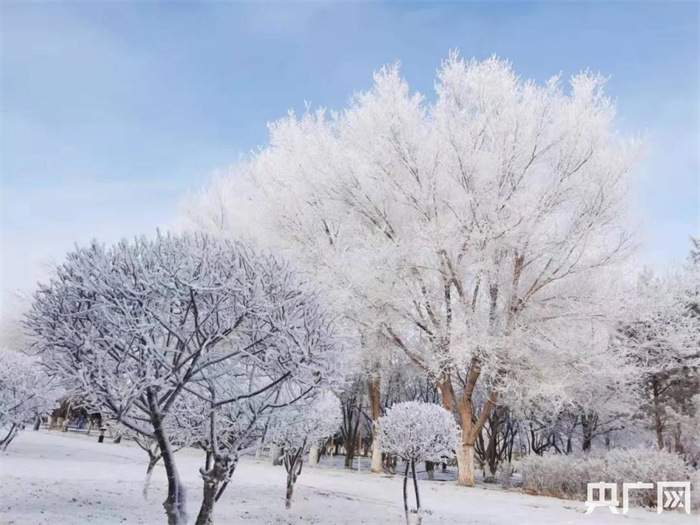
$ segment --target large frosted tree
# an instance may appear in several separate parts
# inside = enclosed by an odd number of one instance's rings
[[[286,250],[337,295],[360,332],[394,346],[439,387],[444,407],[457,414],[463,437],[457,451],[460,484],[473,485],[474,443],[495,404],[507,399],[527,395],[564,395],[567,378],[597,373],[589,357],[609,350],[606,321],[614,267],[628,255],[631,242],[624,227],[626,176],[640,149],[614,131],[615,106],[603,93],[604,78],[590,73],[576,74],[565,88],[556,76],[542,85],[520,79],[506,62],[493,58],[481,62],[460,60],[454,52],[439,68],[434,102],[411,92],[396,66],[380,69],[370,92],[356,94],[343,112],[311,111],[299,118],[292,114],[270,126],[270,144],[234,174],[220,178],[192,207],[195,223],[211,231],[248,235]],[[476,391],[483,392],[484,403],[476,403]]]

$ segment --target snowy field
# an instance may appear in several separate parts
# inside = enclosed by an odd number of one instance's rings
[[[142,500],[141,491],[146,465],[146,454],[131,444],[96,443],[96,437],[45,431],[36,432],[29,430],[21,433],[1,457],[0,520],[3,525],[163,524],[167,521],[161,504],[165,497],[166,479],[161,465],[156,468],[148,501]],[[216,523],[220,525],[243,524],[400,524],[404,523],[400,479],[354,471],[305,467],[297,485],[292,512],[284,510],[285,469],[245,458],[241,463],[231,484],[216,508]],[[658,515],[651,511],[633,508],[626,516],[610,514],[605,508],[586,516],[583,503],[503,491],[495,487],[460,488],[451,483],[423,481],[422,497],[429,512],[422,521],[424,525],[553,524],[698,524],[698,517],[675,512]],[[198,508],[201,488],[198,470],[203,460],[197,450],[185,450],[178,454],[180,469],[189,491],[189,512],[193,518]]]

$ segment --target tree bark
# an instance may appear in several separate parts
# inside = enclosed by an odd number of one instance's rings
[[[299,475],[301,474],[303,462],[303,448],[294,452],[294,455],[285,457],[285,466],[287,469],[287,482],[285,502],[285,509],[291,509],[292,502],[295,484]]]
[[[160,450],[168,481],[168,493],[165,501],[163,504],[168,520],[168,525],[186,525],[188,520],[186,509],[186,489],[181,481],[170,443],[164,431],[162,423],[162,417],[158,414],[152,414],[152,422],[155,436]],[[152,402],[152,394],[149,393],[149,402]]]
[[[376,429],[377,421],[381,415],[380,378],[377,375],[368,381],[368,395],[371,409],[372,427],[372,440],[371,463],[371,473],[382,473],[382,458],[381,451],[377,437],[377,433]]]
[[[281,464],[281,455],[280,448],[278,445],[274,444],[270,446],[270,457],[273,466],[277,466]]]
[[[458,485],[471,487],[475,486],[474,465],[475,442],[495,404],[496,393],[493,389],[488,397],[477,420],[473,422],[473,405],[472,397],[480,372],[479,363],[475,358],[472,363],[464,390],[460,399],[456,398],[450,377],[438,383],[441,393],[444,408],[451,412],[456,409],[462,431],[462,442],[457,451],[458,475]]]
[[[344,468],[352,468],[355,454],[355,448],[356,444],[354,439],[345,443],[346,455],[345,453]]]
[[[205,479],[203,489],[203,500],[196,521],[196,525],[212,525],[212,517],[218,489],[217,483],[211,479]]]
[[[38,416],[33,428],[34,431],[38,431],[40,429],[41,423],[41,416]]]
[[[425,463],[425,467],[427,474],[429,480],[434,480],[434,475],[435,463],[430,461],[426,461]]]
[[[409,471],[410,462],[406,460],[406,465],[404,474],[403,487],[403,496],[405,516],[407,525],[410,525],[408,505],[407,494],[408,471]]]
[[[458,484],[469,487],[475,486],[474,465],[474,460],[475,448],[473,444],[462,443],[457,452],[458,474]]]
[[[309,465],[313,466],[318,464],[319,452],[319,451],[318,447],[314,446],[310,448],[309,453]]]
[[[203,500],[196,520],[194,525],[212,525],[213,521],[213,515],[215,504],[222,495],[237,464],[237,458],[222,454],[214,453],[213,455],[213,463],[210,469],[200,469],[203,481]]]
[[[661,414],[662,412],[662,408],[660,402],[660,389],[658,379],[654,376],[652,376],[652,389],[654,408],[654,424],[657,438],[657,442],[659,450],[663,450],[664,446],[664,439],[663,434],[664,426]]]
[[[12,424],[9,431],[4,438],[0,440],[0,450],[6,450],[10,443],[15,438],[17,434],[19,429],[17,425]]]
[[[416,507],[418,512],[420,512],[420,501],[418,485],[416,472],[415,461],[416,460],[412,460],[411,463],[412,474],[414,483],[415,496],[416,500]]]
[[[149,488],[153,470],[155,466],[160,459],[160,456],[153,456],[149,458],[149,462],[147,468],[146,475],[142,492],[142,496],[147,501]]]

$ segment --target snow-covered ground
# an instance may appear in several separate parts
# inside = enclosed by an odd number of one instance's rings
[[[146,454],[132,444],[97,443],[95,436],[28,430],[21,433],[0,458],[0,522],[5,525],[162,524],[166,522],[161,503],[165,498],[166,481],[163,469],[159,466],[154,474],[148,502],[142,499],[141,492],[146,466]],[[217,506],[216,523],[220,525],[243,524],[400,524],[404,523],[400,479],[354,471],[304,467],[296,489],[294,505],[291,511],[284,510],[285,469],[246,458],[241,463],[227,491]],[[626,516],[612,514],[606,509],[596,509],[594,513],[586,516],[584,503],[503,491],[492,486],[469,489],[458,487],[451,483],[423,481],[421,496],[429,513],[423,520],[424,525],[451,524],[467,525],[548,524],[698,524],[698,517],[676,512],[659,514],[651,511],[633,508]],[[203,457],[197,450],[184,450],[177,454],[182,475],[189,489],[189,511],[193,518],[199,504],[201,485],[198,472]]]

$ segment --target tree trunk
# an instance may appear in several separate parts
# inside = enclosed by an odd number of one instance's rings
[[[682,441],[682,431],[681,424],[677,422],[674,432],[674,443],[676,455],[677,454],[682,456],[684,453],[684,449]]]
[[[270,457],[272,461],[272,466],[278,466],[282,464],[282,451],[278,445],[271,445],[270,450]]]
[[[168,492],[166,500],[163,504],[168,520],[168,525],[186,525],[188,520],[186,509],[186,489],[180,479],[179,472],[175,463],[174,455],[168,439],[165,435],[162,423],[162,418],[157,415],[153,415],[153,421],[154,433],[161,453],[168,481]]]
[[[71,413],[72,405],[72,401],[73,400],[69,401],[67,409],[66,414],[61,430],[63,432],[67,432]]]
[[[12,424],[9,431],[4,438],[0,440],[0,450],[6,450],[10,443],[15,438],[17,434],[19,429],[17,425]]]
[[[146,475],[142,492],[142,496],[147,501],[149,488],[153,470],[160,458],[160,456],[154,457],[149,458],[149,462],[147,468]]]
[[[196,521],[196,525],[212,525],[212,520],[214,507],[216,500],[216,495],[218,491],[218,485],[210,479],[209,480],[205,479],[203,489],[203,500]]]
[[[371,473],[382,473],[382,460],[381,451],[377,437],[376,425],[378,420],[381,415],[381,393],[380,386],[381,384],[379,376],[374,376],[368,382],[368,395],[371,409],[372,427]]]
[[[495,426],[491,429],[491,433],[485,454],[486,458],[486,462],[489,468],[489,471],[491,478],[496,478],[495,477],[499,462],[499,458],[497,454],[497,427]]]
[[[346,451],[344,464],[345,468],[353,468],[353,462],[355,454],[355,448],[356,444],[354,440],[345,443],[345,447]]]
[[[407,525],[410,525],[409,514],[407,495],[407,490],[408,474],[410,463],[409,461],[406,461],[406,466],[404,474],[403,487],[403,496],[405,516]]]
[[[319,455],[319,451],[318,447],[314,446],[310,448],[309,453],[309,465],[313,466],[318,464]]]
[[[232,457],[222,454],[212,454],[213,458],[213,463],[210,469],[199,469],[203,479],[203,500],[196,520],[194,525],[212,525],[214,508],[215,504],[222,495],[237,464],[237,457]]]
[[[661,413],[662,413],[662,408],[660,404],[660,389],[658,380],[654,375],[652,378],[652,389],[654,408],[654,424],[657,437],[657,443],[660,451],[664,449],[664,439],[663,434],[664,426]]]
[[[461,485],[471,487],[475,486],[474,467],[474,456],[475,452],[473,443],[472,445],[464,443],[458,447],[457,453],[458,473],[458,484]]]
[[[41,423],[42,421],[41,416],[38,416],[33,428],[34,431],[38,431],[40,429]]]
[[[592,443],[594,436],[594,432],[596,428],[597,424],[597,416],[589,414],[583,414],[581,418],[582,430],[582,438],[583,436],[582,447],[583,451],[586,452],[590,451],[592,447]]]
[[[429,480],[434,480],[434,473],[435,463],[430,461],[426,461],[425,463],[425,467],[427,474]]]
[[[303,448],[295,451],[294,455],[285,457],[285,466],[287,469],[287,482],[285,502],[285,509],[291,509],[291,508],[295,484],[299,475],[301,474],[303,462]]]
[[[422,518],[421,513],[421,509],[419,493],[418,484],[416,473],[415,460],[411,461],[412,468],[412,472],[414,484],[416,504],[416,525],[421,525]]]
[[[495,404],[496,392],[492,389],[476,422],[472,421],[473,411],[472,396],[481,371],[479,361],[474,357],[461,398],[457,399],[450,377],[437,383],[441,393],[443,407],[450,412],[456,409],[462,431],[462,443],[457,452],[458,474],[458,485],[473,487],[475,483],[474,472],[474,449],[476,440]]]

